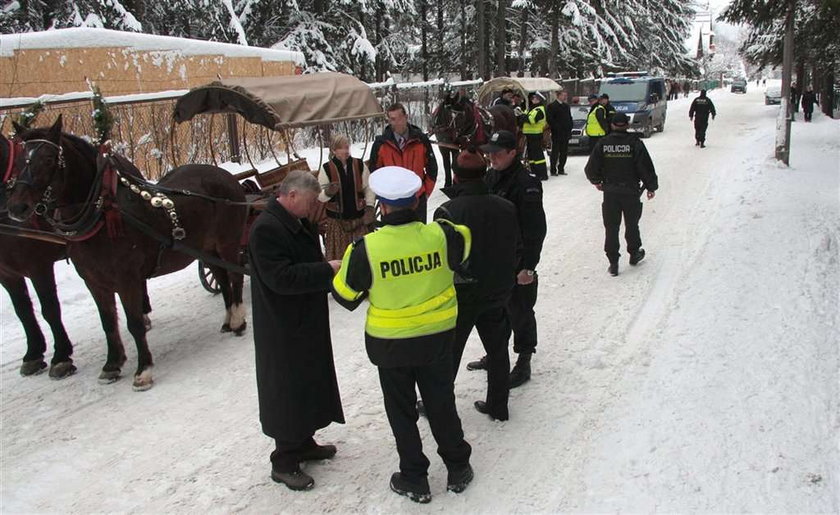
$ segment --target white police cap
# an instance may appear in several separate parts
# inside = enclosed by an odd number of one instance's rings
[[[395,205],[410,204],[414,201],[416,194],[420,189],[422,185],[422,181],[418,175],[410,170],[399,166],[386,166],[378,169],[370,175],[369,186],[374,193],[379,197],[381,201],[387,203]]]

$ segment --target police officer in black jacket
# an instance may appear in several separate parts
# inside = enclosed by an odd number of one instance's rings
[[[537,327],[534,308],[537,299],[538,281],[536,270],[546,232],[546,222],[542,199],[542,187],[539,179],[523,166],[521,157],[517,152],[516,137],[509,131],[498,131],[492,135],[488,144],[480,148],[488,155],[492,167],[484,178],[490,192],[512,202],[516,208],[522,244],[522,254],[519,261],[516,282],[507,308],[514,335],[514,350],[519,356],[510,376],[510,388],[518,387],[530,379],[531,372],[530,363],[537,344]],[[467,368],[471,370],[487,368],[487,356],[468,364]]]
[[[710,114],[713,120],[716,115],[715,107],[712,101],[706,96],[706,90],[700,90],[700,96],[694,99],[690,107],[689,114],[690,120],[694,120],[696,145],[705,148],[706,131],[708,126],[708,121]]]
[[[550,159],[550,169],[551,175],[566,175],[565,166],[567,160],[568,148],[568,144],[573,128],[573,121],[570,108],[567,102],[568,95],[565,90],[559,90],[556,95],[556,101],[548,104],[546,108],[547,114],[547,121],[551,131],[551,139],[552,143]]]
[[[483,179],[488,164],[479,152],[467,150],[459,154],[453,167],[456,184],[442,191],[451,198],[435,212],[435,219],[446,219],[469,228],[473,237],[469,260],[463,271],[464,277],[456,273],[455,281],[458,303],[458,313],[453,351],[454,378],[457,374],[465,346],[474,326],[477,330],[487,355],[487,377],[488,385],[486,400],[477,400],[474,405],[477,410],[496,420],[508,420],[509,375],[510,367],[508,348],[511,328],[506,308],[516,281],[521,247],[516,208],[510,201],[491,194]]]
[[[637,136],[627,133],[629,119],[625,113],[616,113],[611,122],[612,132],[597,143],[585,167],[585,172],[588,179],[598,190],[603,191],[602,215],[606,233],[604,249],[610,264],[607,271],[613,276],[618,276],[619,245],[619,231],[622,215],[625,223],[625,237],[630,258],[629,263],[634,266],[645,257],[640,236],[638,224],[642,213],[641,192],[647,190],[647,199],[653,199],[658,186],[658,181],[652,161],[643,142]]]

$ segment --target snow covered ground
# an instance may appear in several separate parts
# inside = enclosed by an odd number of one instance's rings
[[[492,512],[839,512],[840,480],[838,452],[838,343],[840,339],[840,123],[815,112],[813,124],[794,123],[791,168],[780,167],[772,158],[774,120],[778,107],[763,105],[763,87],[742,95],[712,91],[719,115],[709,128],[708,149],[695,148],[686,98],[670,103],[666,131],[647,140],[662,184],[655,200],[645,202],[641,231],[648,258],[638,267],[623,266],[617,279],[606,274],[599,194],[583,177],[584,156],[570,157],[567,177],[552,178],[544,185],[549,232],[539,269],[541,281],[537,310],[540,340],[532,381],[511,393],[511,420],[494,424],[471,407],[485,393],[484,374],[461,371],[455,392],[466,435],[474,449],[475,481],[463,495],[445,494],[445,471],[425,422],[420,422],[431,465],[432,504],[421,507],[390,492],[387,483],[398,462],[382,402],[375,368],[368,362],[363,345],[363,312],[348,313],[331,301],[333,342],[347,425],[333,425],[315,436],[340,448],[335,460],[306,466],[317,482],[314,491],[294,493],[268,479],[271,441],[262,435],[258,423],[251,334],[240,338],[217,333],[223,317],[222,302],[200,289],[195,267],[149,282],[155,327],[148,337],[156,361],[154,389],[144,393],[132,392],[129,379],[104,387],[95,381],[105,358],[104,340],[92,300],[70,265],[56,264],[66,327],[76,346],[77,375],[63,381],[17,375],[25,343],[6,294],[0,294],[0,511],[7,512]],[[130,355],[124,371],[130,375],[136,362],[126,329],[122,330]],[[464,359],[479,357],[481,344],[473,335]],[[429,208],[444,200],[436,192]]]

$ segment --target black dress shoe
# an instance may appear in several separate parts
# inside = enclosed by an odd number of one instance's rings
[[[471,371],[478,370],[487,370],[487,356],[485,355],[478,360],[466,363],[466,369]]]
[[[301,450],[298,458],[300,462],[309,461],[317,461],[330,459],[334,457],[337,451],[336,445],[323,445],[313,444],[315,445]]]
[[[450,471],[448,475],[447,484],[447,490],[456,493],[462,493],[474,478],[474,471],[469,463],[467,466],[456,471]]]
[[[272,480],[279,483],[285,484],[289,489],[297,491],[308,490],[314,488],[314,482],[313,478],[298,468],[290,472],[282,472],[272,469],[271,476]]]
[[[485,401],[478,400],[474,402],[474,406],[476,410],[480,413],[485,414],[489,416],[491,420],[505,421],[510,417],[506,414],[502,415],[491,413]]]
[[[564,171],[560,171],[559,173],[558,171],[558,175],[566,175],[568,174]]]
[[[614,277],[618,275],[619,271],[618,270],[618,264],[617,262],[615,263],[611,263],[608,268],[608,271],[610,275]]]
[[[637,265],[640,261],[644,259],[645,255],[645,250],[641,248],[630,255],[629,264],[633,266]]]
[[[391,475],[390,483],[390,487],[392,491],[400,495],[408,497],[412,501],[423,504],[428,503],[432,500],[428,481],[424,479],[422,483],[417,483],[406,480],[399,471]]]

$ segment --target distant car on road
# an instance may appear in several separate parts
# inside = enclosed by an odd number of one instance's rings
[[[766,89],[765,94],[765,105],[777,104],[781,104],[781,88],[777,86],[771,86]]]
[[[585,127],[587,118],[589,111],[589,106],[584,104],[571,104],[570,107],[573,123],[572,135],[569,141],[569,153],[578,152],[589,152],[589,138],[585,133]]]
[[[747,93],[747,81],[744,79],[736,79],[732,82],[731,89],[731,93]]]

